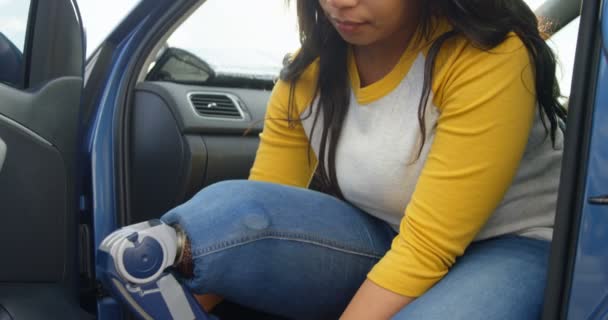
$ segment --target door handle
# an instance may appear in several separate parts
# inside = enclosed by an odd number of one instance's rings
[[[588,201],[590,204],[601,205],[608,205],[608,194],[604,195],[603,195],[592,197],[589,198]]]
[[[6,157],[6,149],[7,151],[6,145],[2,139],[0,137],[0,171],[2,170],[3,164]]]

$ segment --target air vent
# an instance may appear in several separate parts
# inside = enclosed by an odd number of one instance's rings
[[[198,114],[205,117],[221,118],[235,120],[242,120],[244,119],[242,110],[238,106],[236,99],[226,94],[218,93],[193,93],[189,95],[190,101]]]

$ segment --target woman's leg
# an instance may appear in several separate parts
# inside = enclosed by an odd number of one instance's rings
[[[472,244],[443,279],[422,296],[406,307],[392,319],[399,320],[431,320],[448,319],[452,320],[513,319],[523,320],[540,318],[543,300],[550,247],[550,242],[514,236],[506,236]]]
[[[196,293],[214,293],[245,306],[271,313],[297,319],[337,319],[365,278],[368,271],[389,248],[395,233],[387,224],[335,198],[309,190],[253,181],[230,181],[216,184],[204,189],[191,200],[166,214],[162,220],[169,224],[178,224],[186,233],[190,241],[194,267],[194,277],[183,281]]]

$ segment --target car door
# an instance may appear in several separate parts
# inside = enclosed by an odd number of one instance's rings
[[[583,3],[569,109],[570,111],[566,139],[555,229],[543,319],[608,319],[608,170],[607,172],[608,151],[606,147],[608,115],[608,53],[607,49],[608,37],[608,29],[606,1],[594,0],[587,0]]]
[[[84,46],[83,31],[77,6],[75,0],[0,1],[0,214],[2,219],[0,225],[0,319],[85,319],[89,316],[79,308],[77,284],[77,228],[78,206],[77,169],[79,113],[83,81]]]

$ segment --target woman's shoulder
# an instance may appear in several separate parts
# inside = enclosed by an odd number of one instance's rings
[[[277,99],[283,105],[287,106],[290,97],[294,98],[296,109],[299,113],[303,112],[312,102],[316,92],[319,70],[319,59],[317,58],[310,63],[304,70],[295,82],[282,79],[278,79],[273,90],[273,99]]]
[[[473,85],[481,89],[486,86],[492,86],[497,85],[496,81],[501,82],[510,79],[516,79],[523,82],[525,86],[533,88],[533,68],[529,53],[523,41],[515,33],[511,32],[497,45],[492,48],[483,48],[476,45],[462,35],[458,35],[448,40],[441,48],[435,61],[433,91],[441,97],[447,88],[464,85]]]
[[[449,65],[454,64],[471,63],[478,64],[482,62],[493,61],[501,61],[503,62],[515,59],[520,62],[523,58],[527,63],[529,57],[526,46],[519,36],[513,32],[509,32],[499,44],[491,48],[484,48],[474,43],[463,35],[459,34],[446,41],[442,46],[437,58],[438,64],[445,64]]]

